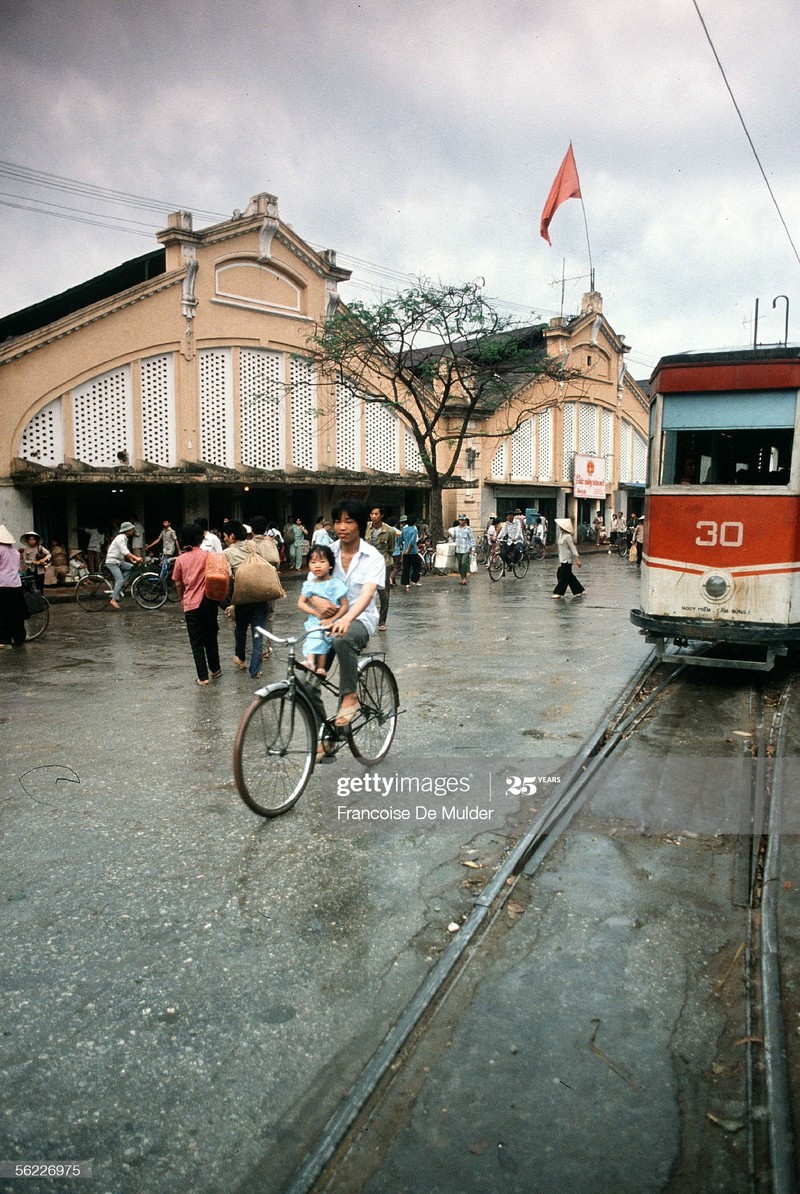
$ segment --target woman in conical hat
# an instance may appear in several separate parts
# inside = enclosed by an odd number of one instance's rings
[[[26,641],[25,619],[27,612],[21,584],[20,567],[20,554],[13,536],[5,525],[0,525],[0,651],[11,645],[18,646]]]
[[[572,523],[570,519],[562,518],[556,518],[555,524],[559,531],[557,543],[559,560],[556,583],[552,596],[555,599],[562,599],[568,587],[574,597],[581,597],[587,592],[576,578],[573,572],[573,564],[580,569],[581,561],[574,541]]]

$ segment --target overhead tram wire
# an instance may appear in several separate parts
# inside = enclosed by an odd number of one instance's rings
[[[719,57],[699,7],[697,0],[692,0],[694,6],[732,102],[763,179],[798,263],[800,264],[800,256],[760,159],[757,151]]]

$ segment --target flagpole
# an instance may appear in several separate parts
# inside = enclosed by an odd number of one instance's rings
[[[585,204],[581,195],[581,205],[583,214],[585,229],[589,262],[590,278],[590,291],[594,292],[595,286],[595,276],[592,258]]]

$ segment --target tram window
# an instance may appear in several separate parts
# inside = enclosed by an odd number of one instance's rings
[[[788,484],[794,430],[787,428],[703,430],[668,430],[665,435],[661,484],[698,484],[766,486]]]

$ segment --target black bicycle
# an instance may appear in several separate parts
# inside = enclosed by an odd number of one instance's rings
[[[37,587],[33,576],[23,574],[21,578],[23,594],[27,611],[25,619],[26,641],[34,640],[40,637],[49,625],[51,608],[47,599]]]
[[[513,571],[514,576],[521,580],[528,573],[529,561],[524,549],[521,545],[517,554],[514,550],[515,545],[509,546],[495,542],[490,550],[486,565],[491,580],[496,581],[502,578],[509,571]]]
[[[358,663],[358,714],[348,726],[336,727],[335,712],[323,722],[320,735],[308,691],[315,685],[335,697],[338,708],[339,691],[333,679],[312,674],[296,657],[295,645],[305,636],[280,638],[259,627],[257,632],[276,645],[288,646],[286,678],[258,690],[241,720],[234,743],[233,761],[235,785],[242,799],[256,814],[272,818],[289,810],[298,800],[308,783],[320,753],[331,757],[346,743],[356,759],[365,766],[379,762],[389,752],[396,730],[399,701],[396,679],[381,653],[363,654]]]

